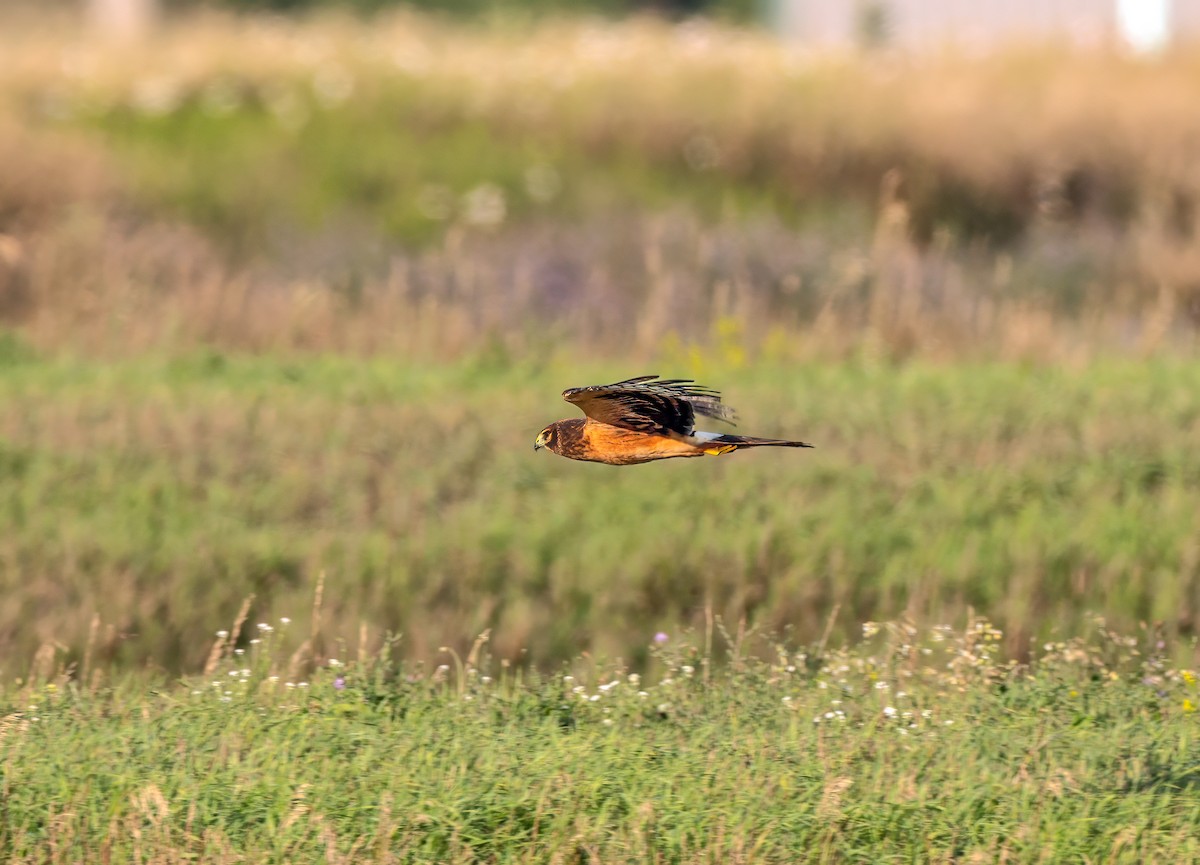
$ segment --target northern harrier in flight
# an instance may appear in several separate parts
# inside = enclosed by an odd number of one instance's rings
[[[740,449],[767,446],[790,447],[813,447],[803,442],[697,431],[694,425],[697,414],[731,423],[735,418],[734,411],[722,403],[719,392],[694,384],[691,380],[661,380],[655,375],[646,375],[612,384],[569,389],[563,392],[563,399],[579,407],[587,417],[557,421],[543,429],[535,440],[534,451],[545,447],[564,457],[613,465],[627,465],[678,457],[716,456]]]

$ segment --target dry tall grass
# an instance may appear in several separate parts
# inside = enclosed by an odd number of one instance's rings
[[[3,312],[39,343],[118,349],[214,341],[243,349],[277,347],[457,354],[489,337],[529,347],[529,325],[603,349],[660,351],[668,331],[684,343],[718,338],[795,355],[837,355],[869,348],[893,355],[1084,357],[1098,350],[1150,351],[1193,344],[1200,315],[1200,166],[1193,143],[1200,138],[1200,60],[1184,50],[1150,62],[1113,53],[1071,53],[1048,47],[986,56],[809,57],[759,35],[705,25],[551,23],[527,30],[453,28],[403,14],[364,26],[345,20],[191,19],[166,27],[152,42],[116,51],[61,26],[1,34],[0,104],[10,120],[0,131],[7,175],[0,187],[0,284]],[[481,121],[502,136],[537,136],[601,159],[631,151],[667,169],[719,175],[780,191],[799,204],[833,196],[877,203],[875,239],[800,234],[776,224],[709,226],[683,215],[591,219],[575,225],[518,225],[493,233],[457,226],[429,253],[393,252],[348,294],[319,276],[302,278],[275,268],[233,268],[200,234],[130,202],[96,141],[74,140],[53,151],[27,137],[119,105],[155,115],[189,104],[262,104],[291,124],[299,93],[319,107],[380,98],[397,87],[410,95],[410,121],[430,128]],[[1081,301],[1065,312],[1054,275],[1021,265],[1065,257],[1089,262]]]

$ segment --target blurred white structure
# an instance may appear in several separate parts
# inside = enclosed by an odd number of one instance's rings
[[[839,47],[885,45],[914,48],[950,43],[979,48],[1023,40],[1065,39],[1080,45],[1124,43],[1138,50],[1154,50],[1174,41],[1200,38],[1200,0],[769,0],[773,27],[783,36],[812,47]]]
[[[157,18],[158,10],[157,0],[84,0],[89,23],[93,30],[105,38],[121,41],[136,40],[146,35],[152,28]]]

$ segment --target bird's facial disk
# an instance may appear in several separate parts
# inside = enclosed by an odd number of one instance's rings
[[[553,427],[547,427],[541,431],[535,441],[534,450],[537,451],[544,447],[551,447],[554,443],[555,436],[556,432]]]

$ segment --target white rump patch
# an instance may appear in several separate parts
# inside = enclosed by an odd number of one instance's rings
[[[691,436],[686,439],[689,443],[699,446],[721,437],[724,433],[707,432],[694,430]]]

